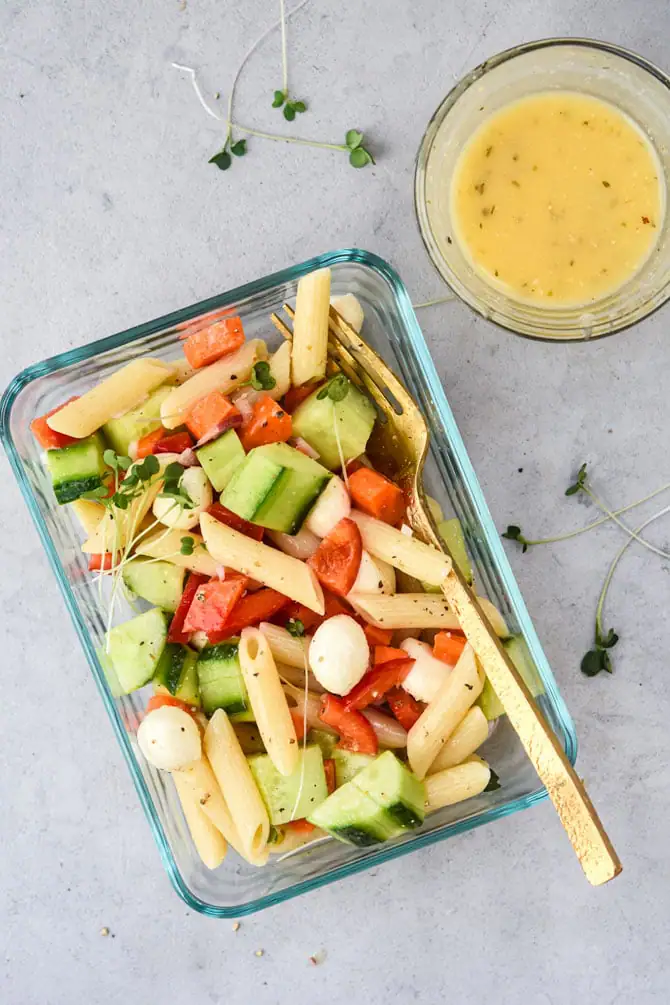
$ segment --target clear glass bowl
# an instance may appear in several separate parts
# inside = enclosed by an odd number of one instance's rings
[[[354,292],[365,309],[364,337],[402,377],[425,415],[432,435],[432,449],[426,468],[426,489],[439,501],[446,515],[457,515],[463,523],[479,589],[501,609],[513,631],[523,633],[546,689],[539,701],[565,752],[574,763],[577,745],[573,724],[555,683],[514,578],[432,362],[406,290],[396,273],[382,260],[361,250],[345,250],[328,254],[124,332],[33,365],[16,377],[0,401],[0,433],[12,466],[51,563],[173,886],[191,908],[216,917],[234,917],[246,914],[535,804],[547,796],[507,720],[502,720],[483,749],[501,778],[501,788],[431,815],[421,829],[394,843],[362,851],[328,838],[313,847],[272,858],[267,868],[253,868],[231,852],[222,867],[211,872],[201,863],[188,834],[171,778],[148,765],[138,751],[135,735],[146,692],[113,699],[95,653],[104,635],[104,614],[80,549],[81,532],[68,507],[58,507],[28,423],[74,394],[79,394],[131,359],[149,354],[168,360],[181,356],[176,327],[214,308],[231,307],[242,316],[247,335],[278,341],[268,315],[294,296],[299,277],[319,267],[332,267],[334,293]]]
[[[616,105],[638,124],[657,151],[664,175],[666,189],[670,188],[670,78],[650,62],[616,45],[583,39],[558,38],[532,42],[501,52],[468,73],[445,98],[430,121],[418,153],[415,178],[415,207],[422,238],[435,267],[454,292],[480,315],[517,334],[539,339],[580,340],[612,334],[642,320],[670,298],[670,225],[666,212],[656,247],[638,273],[616,291],[587,307],[561,309],[533,306],[512,299],[490,285],[473,268],[452,237],[449,196],[454,169],[463,146],[485,119],[502,107],[536,92],[568,90],[586,93]]]

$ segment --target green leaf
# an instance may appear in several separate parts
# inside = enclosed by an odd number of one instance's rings
[[[565,494],[567,496],[571,496],[576,494],[580,491],[584,489],[587,476],[587,465],[585,462],[580,468],[575,482],[566,489]]]
[[[354,129],[351,129],[347,131],[345,138],[345,145],[352,151],[358,147],[359,147],[363,140],[363,133]]]
[[[181,538],[181,542],[180,553],[183,555],[188,556],[193,554],[194,542],[194,538],[187,536]]]
[[[272,375],[269,363],[265,361],[258,361],[252,368],[250,382],[251,386],[256,390],[270,390],[276,387],[276,380]]]
[[[594,677],[604,670],[611,673],[611,664],[608,655],[605,651],[598,649],[592,649],[585,654],[580,665],[581,672],[588,677]]]
[[[132,459],[128,456],[117,456],[117,461],[118,467],[125,471],[129,469],[133,463]]]
[[[107,496],[109,490],[107,486],[101,485],[94,489],[88,491],[82,494],[82,498],[87,499],[95,499],[95,500],[103,498]]]
[[[316,398],[318,400],[322,400],[328,397],[328,386],[325,386],[317,393]]]
[[[519,526],[513,525],[508,525],[507,529],[501,536],[505,539],[514,541],[518,543],[522,546],[522,552],[525,553],[528,549],[528,543],[522,534]]]
[[[282,106],[286,100],[286,96],[284,92],[280,90],[275,90],[272,105],[273,108],[278,108]]]
[[[287,121],[294,121],[296,113],[294,107],[291,103],[287,103],[283,109],[283,115]]]
[[[499,777],[496,772],[492,769],[490,769],[490,777],[489,781],[483,791],[488,792],[495,791],[501,788]]]
[[[306,112],[307,108],[306,104],[302,101],[294,101],[292,105],[296,113],[302,113]]]
[[[303,622],[299,619],[289,619],[286,625],[287,631],[294,637],[298,638],[304,636],[305,631]]]
[[[231,150],[232,154],[238,157],[246,155],[246,139],[241,139],[233,144],[232,143]]]
[[[600,649],[609,649],[615,647],[619,640],[619,636],[615,633],[613,629],[610,629],[608,633],[604,636],[596,635],[596,646]]]
[[[126,510],[128,507],[131,500],[129,495],[118,492],[113,496],[113,502],[116,507],[122,510]]]
[[[103,453],[103,459],[105,464],[115,470],[117,469],[117,457],[116,452],[110,449],[106,449]]]
[[[208,163],[216,165],[220,170],[224,171],[230,168],[232,161],[230,154],[225,148],[208,160]]]
[[[362,168],[372,162],[372,157],[365,148],[359,146],[352,150],[349,156],[349,163],[355,168]]]
[[[327,394],[330,399],[335,402],[342,401],[347,395],[349,391],[350,385],[349,381],[343,374],[339,374],[331,380],[327,386]]]
[[[160,468],[159,462],[156,456],[152,454],[148,454],[144,459],[135,469],[142,481],[146,481],[159,472]]]

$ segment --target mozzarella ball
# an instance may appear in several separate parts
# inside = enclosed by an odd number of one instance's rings
[[[213,504],[213,494],[212,487],[202,467],[191,467],[186,469],[180,480],[180,486],[189,496],[193,504],[193,508],[186,508],[170,497],[157,496],[153,504],[153,513],[156,519],[168,527],[187,530],[193,527],[199,522],[200,514],[208,509]]]
[[[199,729],[192,716],[183,709],[176,706],[164,705],[148,713],[138,728],[137,738],[140,749],[149,763],[162,770],[173,771],[187,766],[201,757],[201,738]]]
[[[370,555],[367,551],[363,550],[357,577],[350,593],[377,594],[394,594],[396,589],[396,581],[395,570],[391,565],[380,559]]]
[[[310,644],[308,654],[309,665],[317,680],[327,691],[340,696],[347,695],[361,679],[368,669],[370,656],[369,646],[363,629],[351,616],[342,614],[330,618],[323,622],[315,632]]]
[[[340,520],[349,516],[351,509],[350,497],[344,482],[340,477],[333,475],[305,520],[304,527],[320,538],[326,537]]]
[[[416,662],[403,682],[403,688],[419,701],[428,702],[432,700],[451,671],[450,667],[444,662],[434,657],[430,648],[427,644],[415,639],[407,639],[399,645]]]

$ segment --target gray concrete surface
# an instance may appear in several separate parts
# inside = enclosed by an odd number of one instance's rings
[[[0,461],[2,716],[0,759],[1,1000],[8,1005],[255,1003],[430,1003],[525,1005],[663,1005],[670,995],[667,938],[670,920],[667,649],[668,562],[631,548],[615,582],[606,618],[621,634],[614,678],[583,679],[577,665],[590,640],[595,600],[609,560],[623,538],[615,528],[511,559],[580,734],[580,768],[624,861],[625,873],[607,889],[589,889],[548,804],[245,920],[239,930],[192,914],[172,893],[30,520],[3,457]],[[417,301],[440,294],[440,286],[421,248],[412,211],[413,158],[425,121],[456,78],[486,55],[525,39],[560,33],[601,37],[630,46],[667,68],[670,13],[664,0],[518,0],[514,4],[480,0],[310,1],[290,29],[293,91],[311,104],[296,130],[328,140],[355,125],[368,132],[379,156],[377,168],[356,173],[336,154],[250,141],[248,157],[226,176],[205,163],[218,143],[218,125],[201,111],[171,59],[199,66],[207,93],[226,91],[240,54],[275,16],[276,3],[157,0],[5,0],[0,10],[2,342],[0,385],[32,361],[163,313],[320,251],[357,243],[396,265]],[[562,497],[569,476],[584,459],[591,463],[595,484],[611,504],[628,502],[668,479],[667,428],[670,370],[667,310],[625,335],[587,347],[535,344],[512,338],[452,306],[423,311],[422,323],[497,524],[518,521],[535,534],[578,526],[591,512]],[[261,129],[279,125],[267,98],[280,81],[278,37],[274,34],[251,61],[239,87],[239,119]],[[649,532],[656,544],[668,546],[668,523]]]

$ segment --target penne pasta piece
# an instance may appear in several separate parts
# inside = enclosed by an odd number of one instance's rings
[[[198,853],[206,867],[213,870],[223,862],[227,851],[227,846],[224,837],[207,816],[199,804],[196,794],[188,782],[177,773],[173,773],[173,779],[191,837]]]
[[[266,638],[275,661],[304,671],[306,664],[306,656],[310,637],[295,638],[285,628],[263,621],[258,627]]]
[[[264,635],[259,629],[249,627],[242,630],[239,647],[239,657],[242,674],[257,725],[267,752],[275,768],[284,776],[290,776],[298,767],[300,758],[296,732],[275,662],[269,645]]]
[[[74,400],[47,418],[47,423],[52,430],[79,438],[87,437],[112,418],[122,414],[139,404],[153,390],[172,376],[172,366],[157,359],[143,358],[132,361],[80,397]]]
[[[277,401],[286,394],[291,385],[291,343],[285,340],[271,356],[269,360],[270,370],[271,375],[275,382],[275,386],[265,392],[274,400]]]
[[[364,311],[361,304],[355,295],[349,293],[347,294],[331,297],[330,303],[344,320],[358,333],[360,333],[364,319]]]
[[[302,688],[304,693],[305,681],[305,666],[297,667],[293,665],[282,663],[275,660],[280,678],[282,682],[286,682],[299,689]],[[307,671],[307,684],[309,692],[318,695],[325,693],[325,688],[318,682],[311,671]],[[263,625],[261,625],[259,630],[263,631]]]
[[[233,820],[244,856],[254,863],[259,861],[266,849],[270,826],[269,817],[234,729],[223,709],[216,709],[206,728],[203,743],[206,755]]]
[[[418,629],[437,628],[449,630],[459,630],[460,626],[457,618],[449,609],[446,601],[441,595],[424,593],[387,595],[381,594],[364,594],[351,592],[347,598],[357,612],[370,624],[381,629],[406,629],[412,634]]]
[[[329,330],[330,286],[331,274],[329,269],[320,269],[305,276],[298,282],[291,354],[292,385],[297,386],[324,378],[326,371],[328,334]]]
[[[217,574],[217,564],[207,550],[202,536],[192,531],[162,528],[140,540],[135,549],[135,554],[169,561],[178,566],[200,574],[212,577]],[[185,535],[193,539],[193,549],[190,555],[181,554],[181,540]]]
[[[488,737],[488,722],[484,714],[479,706],[473,705],[441,749],[428,770],[428,774],[432,774],[462,763],[474,753]]]
[[[200,524],[208,551],[216,561],[248,576],[304,605],[321,616],[325,613],[323,591],[312,569],[304,563],[262,543],[254,540],[220,522],[209,514],[202,513]]]
[[[412,728],[408,731],[407,748],[409,764],[419,778],[423,779],[442,748],[475,701],[483,689],[484,675],[478,666],[472,647],[467,643],[456,665],[447,677],[434,698],[428,705]]]
[[[183,358],[170,362],[173,372],[172,380],[177,384],[180,385],[184,383],[197,372],[196,371],[184,356]]]
[[[179,776],[194,794],[198,804],[209,819],[226,840],[238,853],[243,854],[240,839],[216,778],[206,757],[202,756],[199,760],[184,768],[172,772],[173,777]]]
[[[80,498],[75,500],[70,504],[82,528],[88,537],[93,534],[105,514],[105,509],[102,504],[93,500],[89,500]]]
[[[496,634],[501,638],[507,638],[511,635],[509,629],[504,619],[496,607],[487,598],[477,597],[477,600],[483,612],[491,624]]]
[[[473,797],[483,792],[489,782],[491,775],[491,770],[487,763],[477,758],[430,775],[425,779],[426,795],[426,809],[428,813]]]
[[[391,526],[375,518],[353,509],[350,516],[357,523],[362,537],[363,547],[373,555],[381,559],[410,576],[431,585],[439,586],[450,572],[452,566],[451,559],[438,549],[402,532]]]
[[[193,405],[201,398],[215,390],[228,394],[249,378],[253,365],[259,360],[267,358],[267,347],[261,339],[247,341],[239,350],[200,370],[182,384],[178,386],[166,397],[161,406],[161,420],[164,426],[169,429],[175,428],[183,423]]]

